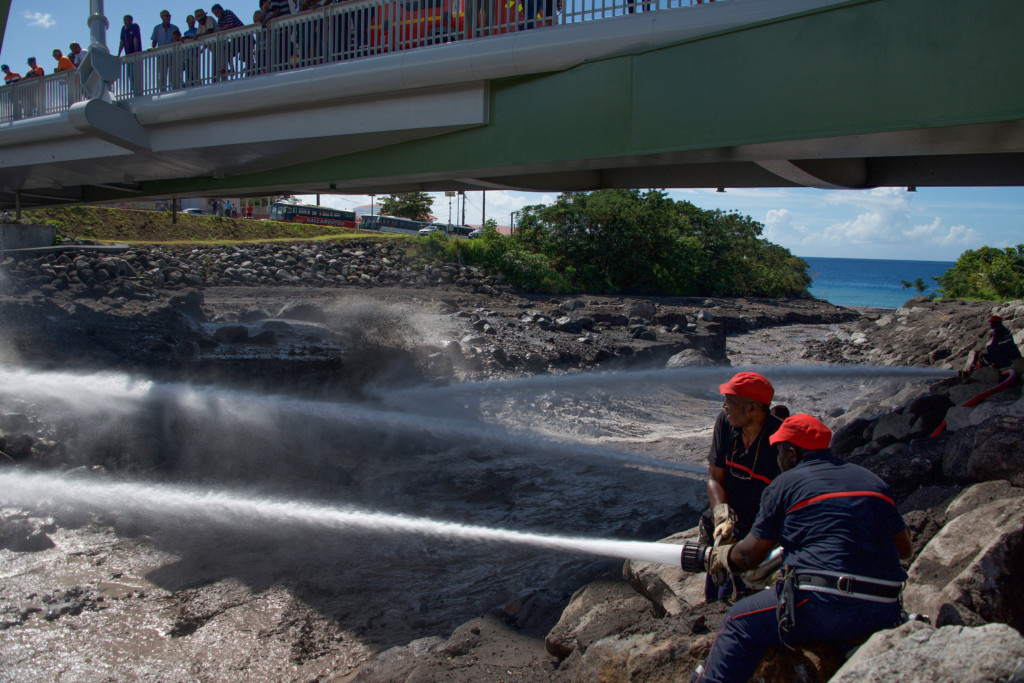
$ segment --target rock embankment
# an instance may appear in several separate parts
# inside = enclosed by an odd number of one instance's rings
[[[906,365],[958,370],[966,367],[971,353],[982,349],[990,336],[987,320],[991,315],[1000,315],[1014,334],[1015,342],[1020,346],[1024,345],[1024,303],[1017,301],[1003,304],[981,301],[933,301],[925,297],[914,297],[895,310],[870,309],[848,331],[838,337],[810,344],[805,357],[839,363],[849,362],[887,366]]]
[[[182,248],[135,247],[115,253],[68,247],[52,251],[8,252],[0,263],[8,295],[0,311],[8,331],[5,343],[23,358],[44,361],[74,356],[82,363],[164,373],[281,380],[301,369],[337,370],[350,363],[353,347],[381,349],[373,358],[405,358],[422,378],[475,377],[571,368],[664,362],[673,357],[676,364],[726,363],[725,336],[735,332],[794,323],[837,323],[855,319],[857,314],[811,298],[790,300],[604,297],[555,297],[517,292],[501,278],[475,267],[425,261],[402,242],[362,240],[353,242]],[[372,324],[365,312],[354,312],[351,304],[359,295],[377,303],[416,298],[420,307],[449,320],[445,330],[421,330],[390,303],[377,304]],[[290,374],[283,363],[298,363]]]
[[[97,299],[131,295],[139,287],[117,288],[127,281],[151,289],[217,286],[250,286],[269,287],[285,285],[320,287],[367,286],[423,287],[440,284],[451,284],[487,294],[508,289],[503,277],[489,277],[478,267],[428,263],[411,255],[405,245],[395,241],[356,241],[341,243],[309,243],[289,245],[247,245],[216,247],[132,247],[120,253],[102,253],[73,249],[14,254],[3,262],[11,273],[47,294],[64,291],[76,296]]]

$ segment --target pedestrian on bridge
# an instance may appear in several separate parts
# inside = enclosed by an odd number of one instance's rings
[[[231,70],[231,60],[241,52],[239,43],[242,42],[241,37],[237,42],[235,38],[218,41],[215,54],[215,71],[217,79],[223,79],[227,77],[227,73]],[[245,26],[233,11],[224,9],[219,3],[211,6],[211,12],[217,19],[217,31],[225,31]],[[243,60],[247,61],[243,55]]]
[[[21,80],[21,76],[17,73],[12,71],[8,65],[4,64],[5,65],[0,65],[0,69],[4,74],[4,81],[5,85],[15,83]]]
[[[203,8],[197,8],[194,13],[195,19],[197,23],[197,30],[196,37],[199,38],[207,34],[211,34],[217,30],[217,24],[213,17],[208,16]]]
[[[141,30],[138,24],[134,23],[132,15],[124,15],[123,20],[124,25],[120,33],[120,43],[118,51],[118,57],[123,51],[126,56],[142,52],[141,35]],[[141,65],[137,69],[134,60],[130,60],[125,66],[128,79],[131,85],[132,95],[137,96],[141,94]]]
[[[57,63],[53,73],[67,72],[71,72],[75,71],[75,66],[71,59],[64,55],[60,49],[54,49],[52,54]],[[72,74],[68,74],[64,86],[67,92],[67,103],[69,107],[78,100],[77,87],[77,81]]]
[[[29,89],[22,93],[23,97],[24,112],[26,116],[32,116],[38,113],[43,113],[44,108],[43,105],[44,87],[42,81],[34,81],[32,85]],[[28,70],[22,80],[37,79],[41,79],[45,74],[41,67],[37,65],[35,56],[27,59]]]
[[[170,22],[171,16],[169,11],[165,9],[160,12],[161,22],[154,27],[151,37],[151,48],[165,47],[174,44],[174,32],[180,34],[178,27]],[[173,69],[173,56],[169,50],[157,55],[157,69],[158,91],[170,90],[169,75],[175,73],[172,79],[177,80],[177,73],[180,73],[180,69]]]
[[[63,71],[74,71],[75,66],[71,59],[64,55],[60,49],[54,49],[52,54],[57,63],[57,67],[54,68],[54,74]]]
[[[79,43],[75,42],[71,42],[69,48],[69,52],[68,57],[76,68],[80,67],[86,53],[82,49]]]
[[[10,88],[8,89],[12,112],[12,119],[19,120],[22,116],[21,88]],[[12,85],[21,81],[21,75],[12,71],[8,65],[2,64],[0,68],[4,74],[4,81],[5,85]]]

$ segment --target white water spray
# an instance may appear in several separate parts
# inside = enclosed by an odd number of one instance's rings
[[[41,372],[0,366],[0,398],[7,396],[52,407],[63,404],[76,416],[118,420],[150,410],[165,412],[169,409],[186,412],[191,415],[217,417],[217,431],[237,429],[244,434],[273,423],[284,427],[320,419],[323,427],[363,434],[374,433],[432,439],[448,443],[476,443],[492,448],[508,447],[527,452],[587,456],[608,459],[642,467],[703,475],[707,468],[645,457],[626,452],[562,441],[523,431],[518,432],[477,420],[434,416],[368,407],[358,404],[310,400],[286,396],[270,396],[244,391],[142,380],[123,373],[102,373],[87,375],[64,372]]]
[[[566,537],[518,532],[345,507],[333,507],[276,498],[255,498],[236,493],[132,482],[113,482],[35,473],[0,472],[0,504],[45,512],[70,507],[77,512],[128,513],[136,520],[154,517],[187,521],[202,520],[209,523],[244,529],[296,526],[339,531],[355,529],[384,533],[408,534],[465,541],[516,544],[560,551],[570,551],[622,559],[631,559],[680,566],[681,546],[649,542]]]
[[[949,377],[952,371],[927,368],[857,365],[808,364],[787,365],[711,366],[606,372],[591,372],[569,375],[537,375],[507,380],[494,380],[460,383],[442,387],[425,386],[381,392],[380,396],[390,403],[407,406],[425,402],[450,401],[459,398],[519,393],[536,393],[558,390],[570,391],[600,388],[624,391],[649,389],[658,386],[686,391],[707,388],[717,398],[717,385],[726,382],[737,372],[746,371],[759,372],[774,381],[799,380],[814,382],[823,379],[833,381],[853,379],[874,380],[931,380]]]

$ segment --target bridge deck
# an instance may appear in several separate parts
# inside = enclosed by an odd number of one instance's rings
[[[99,201],[135,196],[162,197],[215,193],[344,192],[501,188],[555,190],[605,187],[963,185],[1024,184],[1024,91],[1019,64],[1024,64],[1024,17],[1013,0],[993,0],[983,11],[963,0],[748,0],[681,7],[620,5],[601,21],[570,21],[577,11],[567,7],[555,25],[483,36],[464,31],[452,42],[358,55],[359,41],[340,42],[327,17],[318,20],[343,59],[306,68],[282,67],[251,74],[237,47],[256,37],[249,28],[220,38],[221,56],[234,54],[224,74],[200,70],[213,83],[190,88],[167,77],[169,91],[131,96],[132,79],[118,79],[122,107],[80,101],[66,111],[0,124],[0,206]],[[159,88],[160,51],[132,62],[143,72],[142,90]],[[216,48],[209,53],[208,65],[221,64]],[[167,51],[172,61],[189,55]]]

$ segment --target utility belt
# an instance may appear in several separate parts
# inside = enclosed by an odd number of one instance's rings
[[[899,582],[824,570],[802,570],[787,566],[784,571],[777,612],[780,639],[786,644],[784,635],[793,629],[796,623],[797,591],[815,592],[853,598],[871,602],[892,604],[899,603],[903,584]]]
[[[902,582],[885,580],[875,578],[822,570],[804,571],[799,570],[795,572],[796,587],[800,590],[836,595],[881,603],[895,603],[899,601],[903,586]]]

